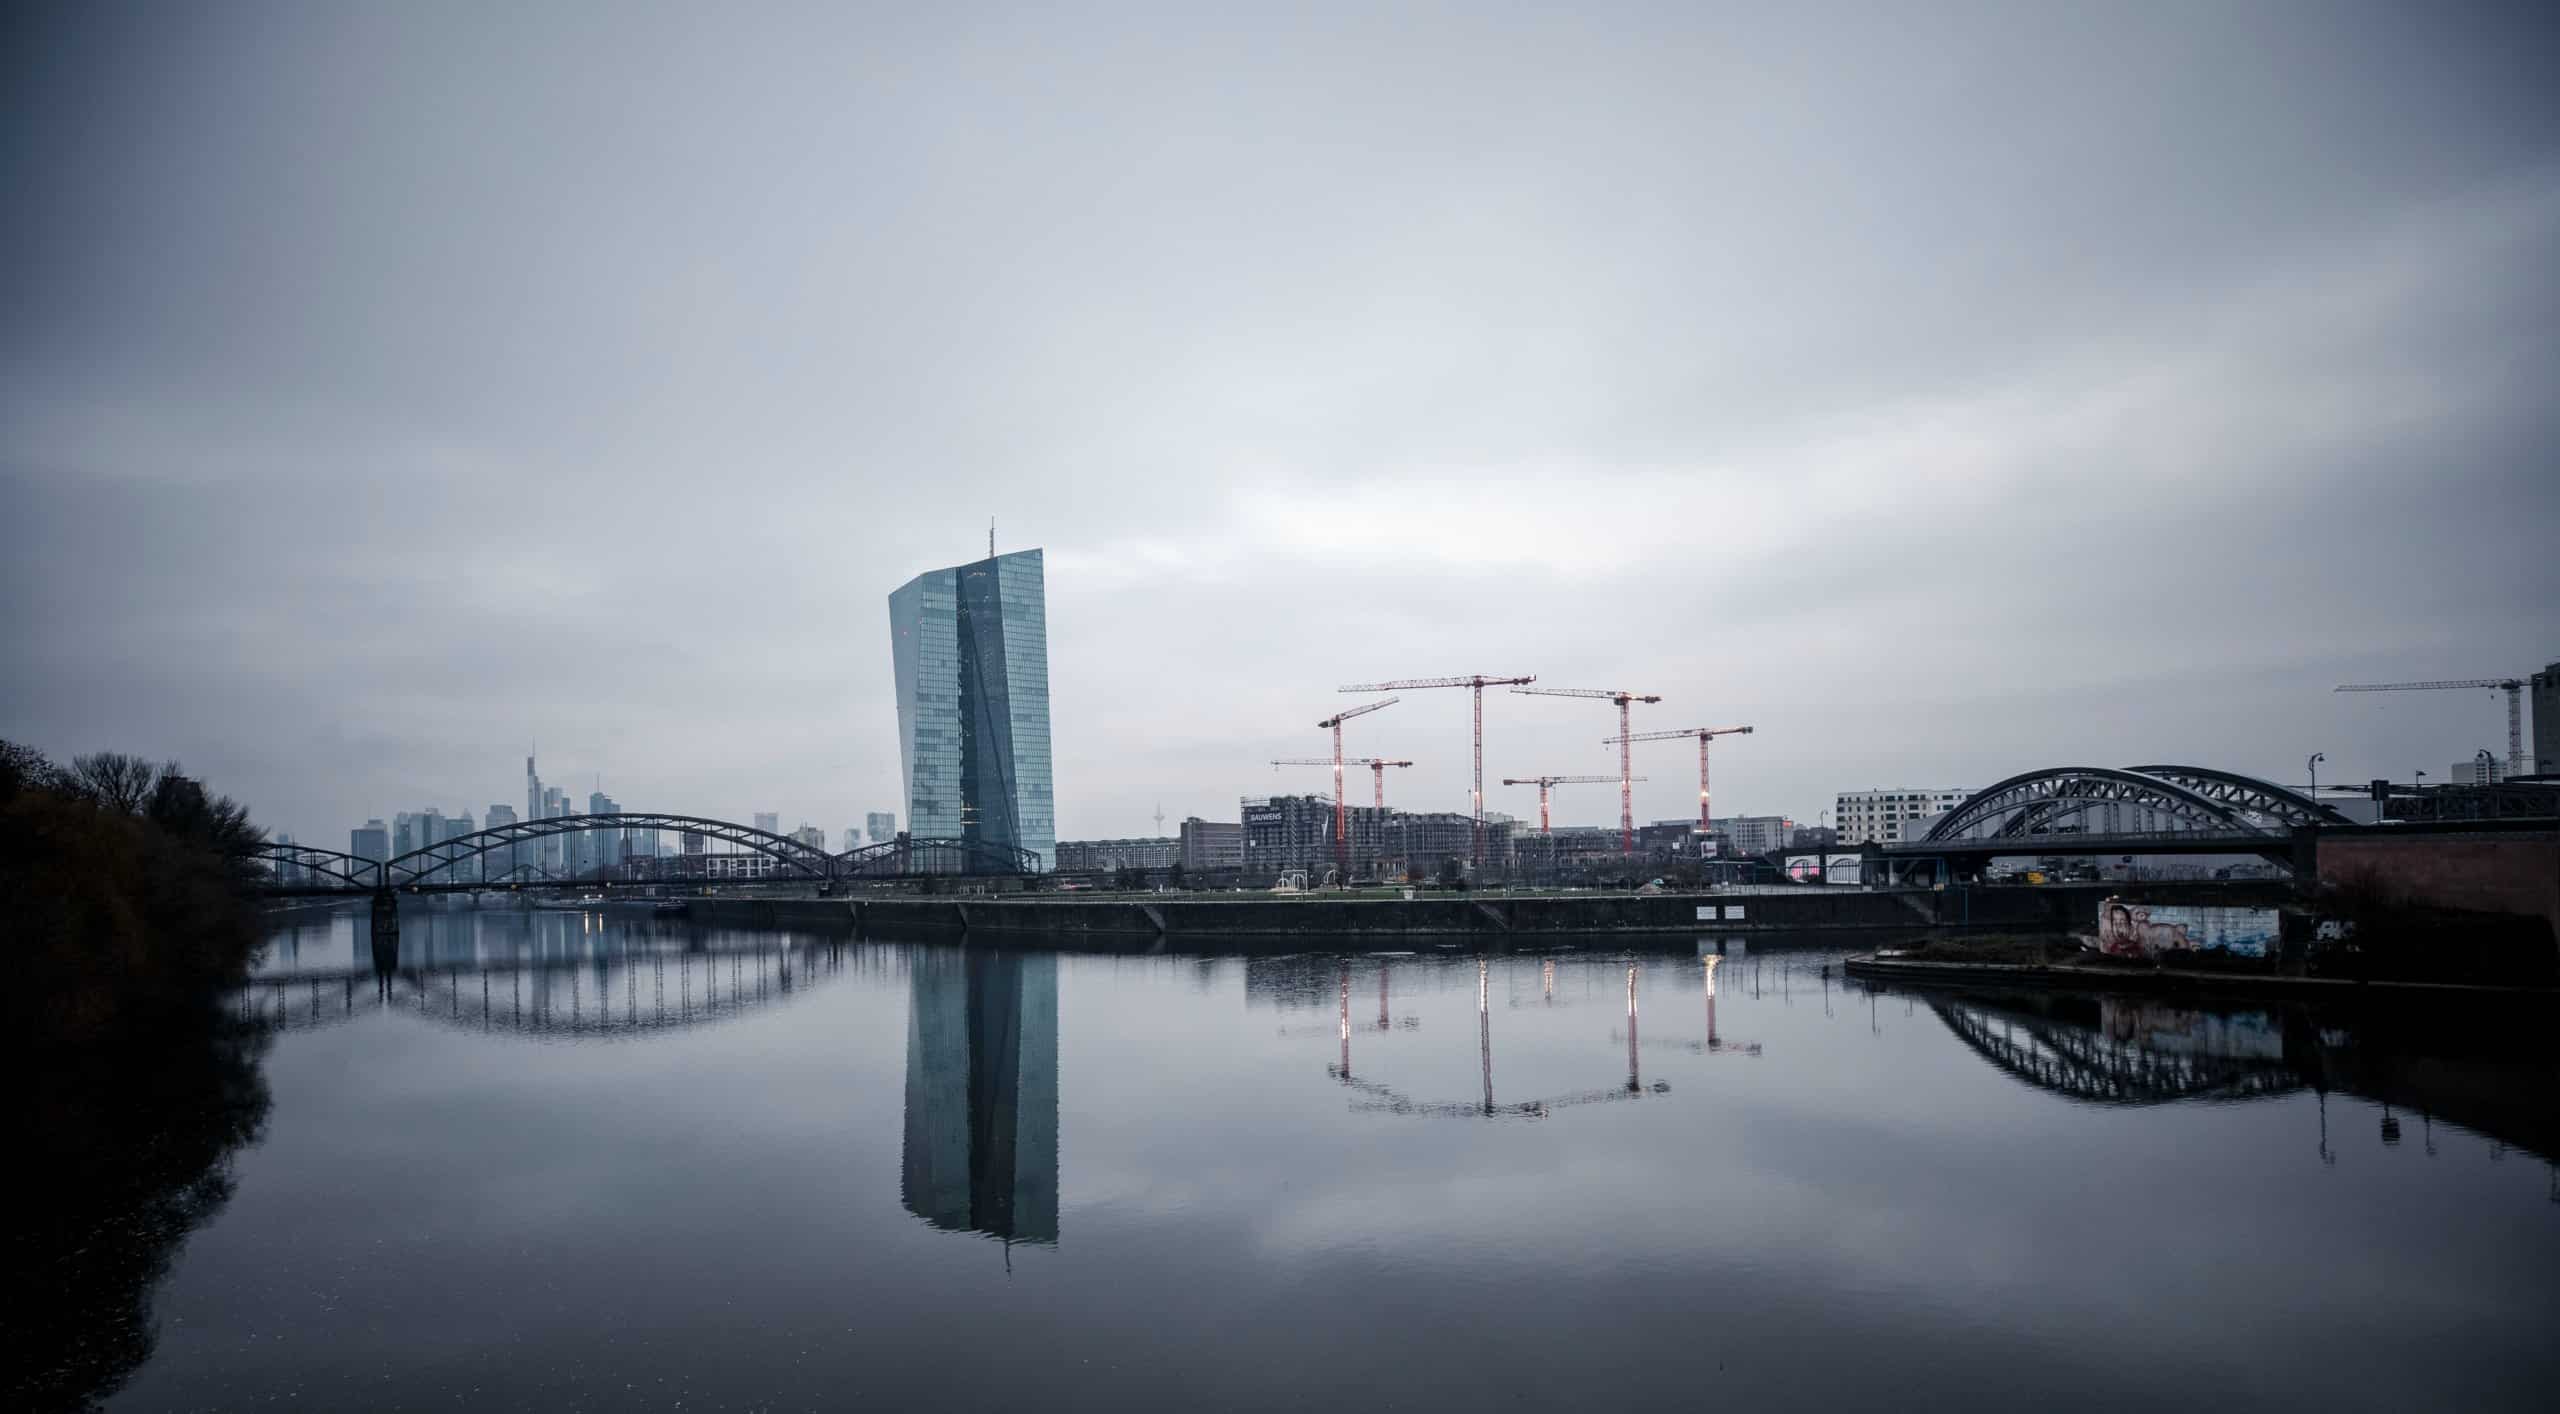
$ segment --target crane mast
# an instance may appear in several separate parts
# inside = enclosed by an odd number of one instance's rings
[[[1346,720],[1381,710],[1398,702],[1399,698],[1389,697],[1382,700],[1358,705],[1316,723],[1320,729],[1328,728],[1332,731],[1333,751],[1331,760],[1334,801],[1336,808],[1335,851],[1337,858],[1337,881],[1347,886],[1350,878],[1349,847],[1347,833],[1347,808],[1344,798],[1343,769],[1344,765],[1342,725]]]
[[[1545,775],[1527,778],[1503,778],[1502,785],[1535,784],[1539,791],[1539,807],[1541,836],[1551,835],[1549,815],[1549,795],[1551,786],[1568,783],[1607,783],[1615,781],[1616,777],[1604,775]],[[1636,780],[1646,779],[1638,776]]]
[[[1374,805],[1379,810],[1384,810],[1383,783],[1385,769],[1392,767],[1411,767],[1415,763],[1410,760],[1392,760],[1364,757],[1346,757],[1342,763],[1346,766],[1366,766],[1373,770]],[[1270,764],[1276,768],[1286,766],[1324,766],[1332,764],[1327,758],[1288,758],[1272,760]]]
[[[1630,704],[1634,702],[1659,703],[1662,696],[1626,690],[1514,687],[1512,692],[1525,694],[1610,700],[1617,705],[1620,717],[1620,742],[1621,828],[1621,855],[1631,856],[1633,852],[1631,757],[1624,740],[1630,732]]]
[[[1750,726],[1723,728],[1701,728],[1660,731],[1604,740],[1604,745],[1614,741],[1621,745],[1622,753],[1631,741],[1662,740],[1695,737],[1698,742],[1700,757],[1700,818],[1699,829],[1702,835],[1712,833],[1709,779],[1709,753],[1712,739],[1719,735],[1750,734],[1754,729]]]
[[[1482,877],[1484,861],[1482,716],[1483,689],[1487,686],[1528,684],[1535,681],[1535,675],[1477,675],[1402,679],[1379,683],[1342,686],[1339,691],[1348,693],[1465,687],[1471,689],[1473,698],[1472,754],[1473,758],[1473,780],[1471,798],[1473,825],[1472,862],[1478,878]]]

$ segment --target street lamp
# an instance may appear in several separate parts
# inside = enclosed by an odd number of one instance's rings
[[[2315,752],[2309,756],[2306,763],[2310,779],[2310,795],[2316,802],[2317,794],[2317,766],[2325,760],[2325,753]]]

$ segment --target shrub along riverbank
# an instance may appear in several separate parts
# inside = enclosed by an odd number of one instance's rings
[[[225,1019],[222,993],[243,977],[259,939],[249,868],[238,851],[261,837],[238,804],[210,793],[176,766],[108,752],[57,765],[30,749],[0,741],[0,952],[5,952],[5,1030],[24,1070],[14,1171],[22,1192],[0,1237],[0,1408],[91,1409],[111,1397],[150,1356],[157,1336],[150,1300],[188,1234],[220,1210],[232,1191],[230,1155],[260,1137],[269,1101],[259,1062],[268,1038],[262,1027]]]
[[[8,945],[5,1026],[12,1046],[39,1050],[100,1044],[144,1034],[166,1035],[174,1024],[211,1018],[224,989],[242,979],[258,940],[250,868],[237,851],[262,839],[241,805],[210,793],[174,763],[156,764],[117,752],[83,756],[62,767],[24,746],[0,741],[0,935]]]

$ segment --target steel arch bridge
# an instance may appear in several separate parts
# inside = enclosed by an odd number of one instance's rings
[[[2017,839],[2053,833],[2058,826],[2109,807],[2135,807],[2170,821],[2172,830],[2200,832],[2254,843],[2288,836],[2295,826],[2351,826],[2355,821],[2289,788],[2242,775],[2194,766],[2149,765],[2125,768],[2071,766],[2046,768],[2014,776],[1974,794],[1937,821],[1917,846]]]
[[[777,833],[714,818],[662,813],[572,815],[493,826],[378,861],[307,845],[264,843],[242,851],[240,856],[265,870],[261,892],[282,896],[321,896],[611,884],[747,882],[832,884],[841,881],[888,881],[936,876],[1021,876],[1041,872],[1038,856],[1031,851],[966,839],[902,837],[836,854]],[[519,847],[552,837],[635,832],[690,834],[729,844],[773,862],[767,872],[751,875],[682,872],[700,855],[654,855],[661,867],[646,877],[614,874],[567,876],[519,858]]]

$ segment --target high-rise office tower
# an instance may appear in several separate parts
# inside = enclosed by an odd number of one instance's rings
[[[540,839],[543,866],[554,875],[566,874],[569,864],[568,836],[562,834],[553,834]],[[565,790],[557,786],[544,786],[542,792],[540,818],[549,819],[565,817],[572,813]]]
[[[358,858],[378,862],[388,858],[391,840],[389,829],[380,818],[367,820],[365,825],[351,830],[348,853]]]
[[[871,843],[880,843],[890,841],[895,835],[897,815],[893,812],[868,812],[866,816],[866,830]]]
[[[939,1228],[978,1231],[1016,1241],[1051,1244],[1058,1242],[1059,1140],[1056,958],[1048,955],[970,948],[925,950],[912,963],[900,1194],[907,1209]]]
[[[600,829],[584,832],[587,854],[583,869],[590,873],[618,865],[622,854],[621,843],[623,832],[618,829]],[[589,796],[587,813],[595,815],[609,815],[622,813],[619,804],[598,789]]]
[[[1031,851],[1044,869],[1052,866],[1055,845],[1045,629],[1045,590],[1042,552],[1034,548],[922,574],[888,596],[909,832],[917,838],[952,838]]]
[[[492,849],[485,857],[484,880],[504,880],[515,872],[522,862],[523,846],[521,842]],[[492,803],[485,815],[485,828],[494,829],[519,822],[517,814],[512,806],[502,803]]]
[[[754,829],[774,834],[779,834],[779,812],[756,812],[753,816]]]
[[[456,816],[442,818],[439,831],[439,842],[453,840],[475,832],[477,827],[468,810]],[[443,872],[441,877],[454,881],[475,880],[480,878],[480,858],[457,858]]]
[[[2529,770],[2535,773],[2560,773],[2560,662],[2554,662],[2530,677],[2531,728]]]
[[[526,796],[525,819],[529,821],[544,818],[544,788],[536,770],[535,756],[530,753],[526,759],[525,777],[526,781]]]

